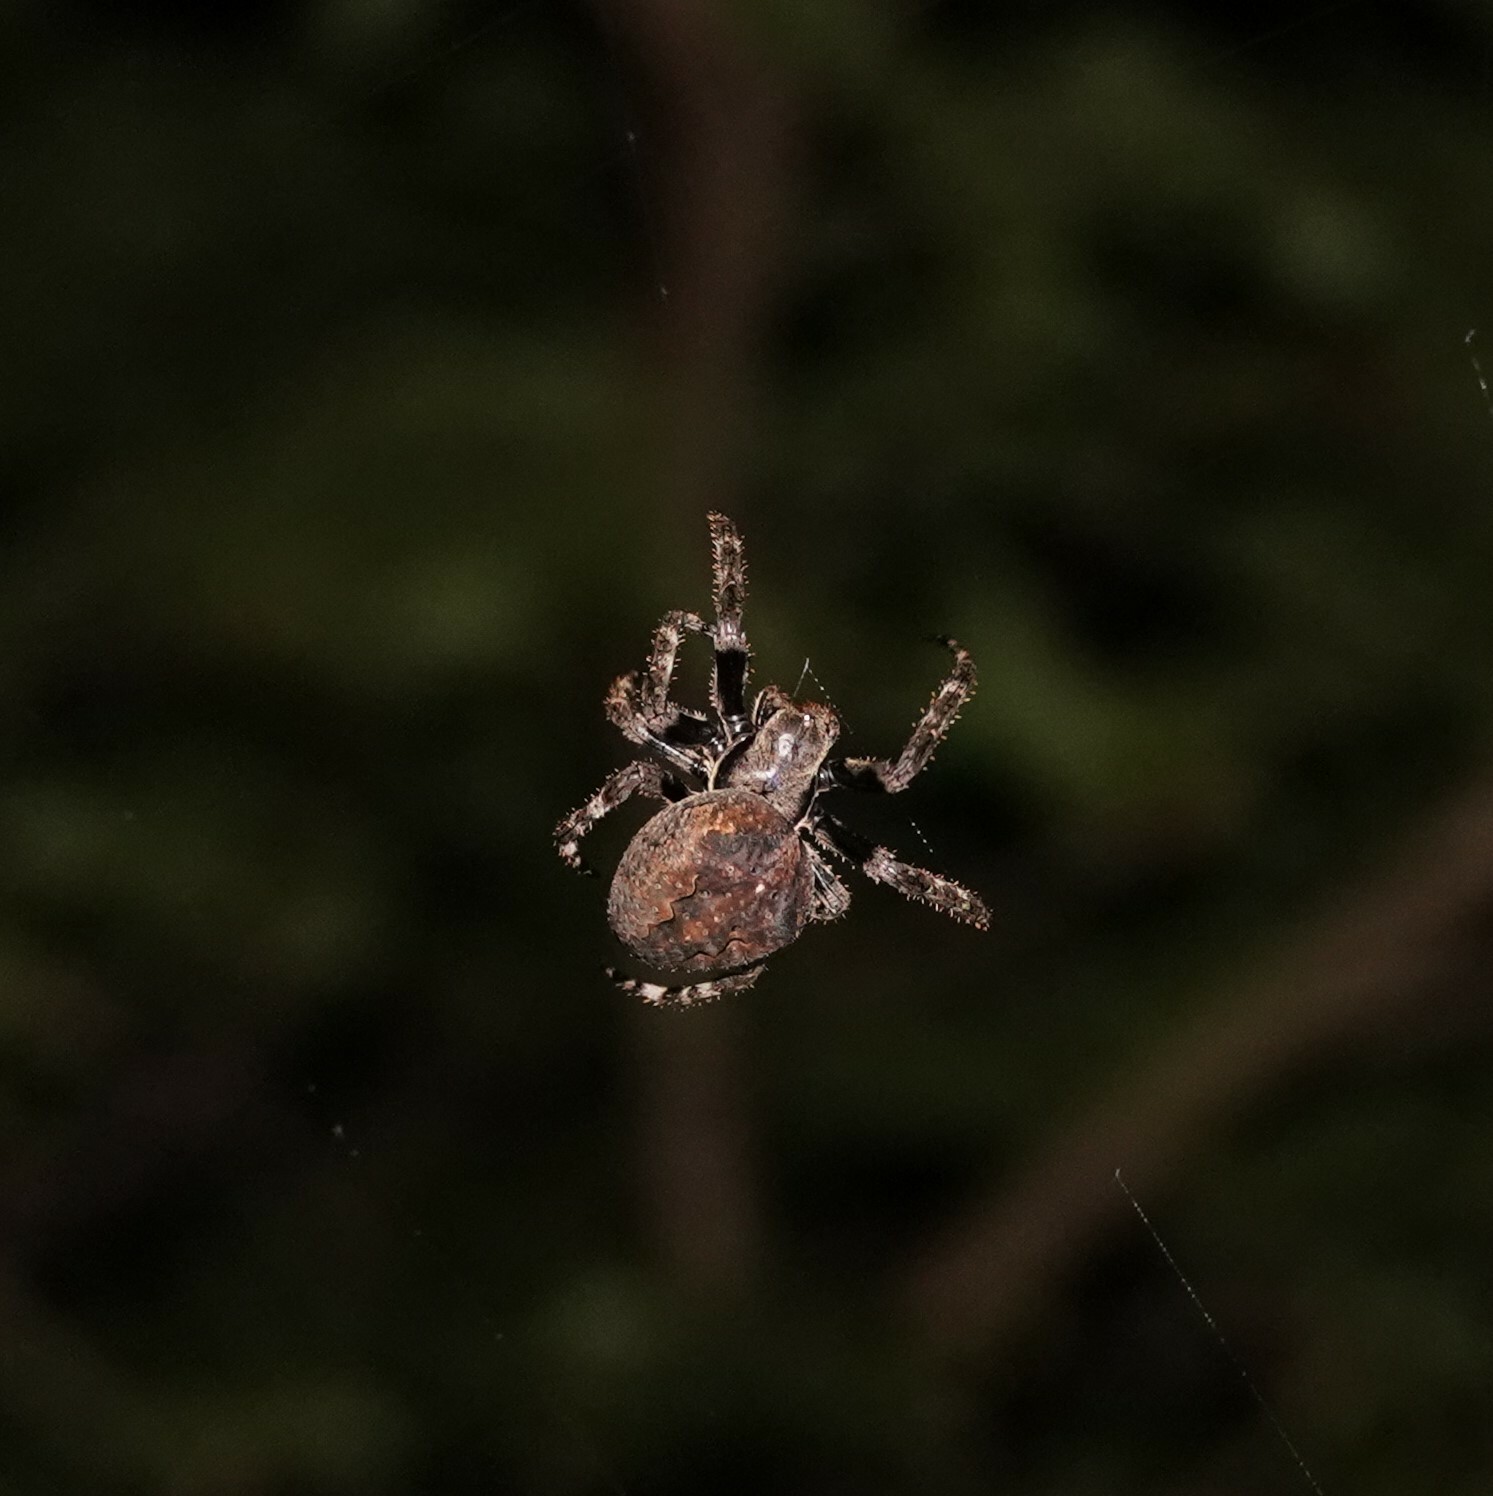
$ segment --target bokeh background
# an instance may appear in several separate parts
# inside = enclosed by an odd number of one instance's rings
[[[9,0],[0,16],[0,1482],[4,1496],[359,1496],[1007,1493],[1012,1496],[1481,1493],[1493,1489],[1493,628],[1492,330],[1493,12],[1477,0],[1238,6],[635,0],[285,0],[225,5]],[[629,754],[600,712],[607,681],[640,663],[659,613],[708,603],[707,508],[730,512],[747,537],[759,677],[833,699],[857,754],[894,751],[944,669],[939,632],[970,645],[982,687],[932,768],[905,796],[840,808],[864,832],[983,891],[997,915],[983,937],[859,880],[848,920],[812,929],[748,996],[697,1013],[645,1011],[607,985],[603,892],[555,859],[550,828]],[[1117,1170],[1229,1343],[1222,1348],[1119,1182]],[[641,817],[625,811],[591,848],[608,865]],[[691,645],[683,677],[700,700],[707,658]]]

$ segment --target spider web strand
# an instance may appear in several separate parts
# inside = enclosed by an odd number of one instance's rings
[[[1318,1496],[1326,1495],[1285,1428],[1282,1422],[1222,1333],[1218,1325],[1135,1196],[1123,1179],[1121,1171],[1116,1169],[1113,1180],[1125,1196],[1158,1250],[1216,1340],[1258,1407],[1268,1421],[1311,1489]]]

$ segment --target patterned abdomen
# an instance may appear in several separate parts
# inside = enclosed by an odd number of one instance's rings
[[[700,971],[734,967],[764,958],[797,938],[807,920],[811,899],[812,870],[794,827],[759,795],[739,790],[716,790],[693,795],[660,811],[639,830],[621,859],[609,894],[608,917],[615,934],[636,956],[662,969]]]

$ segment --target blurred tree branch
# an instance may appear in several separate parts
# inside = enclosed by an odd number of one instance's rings
[[[995,1354],[1021,1329],[1106,1234],[1127,1227],[1133,1217],[1113,1180],[1117,1168],[1141,1198],[1152,1198],[1196,1160],[1217,1150],[1219,1133],[1269,1089],[1320,1054],[1372,1035],[1439,977],[1465,969],[1461,927],[1493,901],[1493,778],[1474,782],[1423,822],[1382,874],[1346,892],[1291,944],[1229,990],[1155,1055],[1137,1060],[1112,1089],[1062,1131],[1027,1167],[950,1225],[916,1265],[909,1286],[913,1319],[935,1352],[954,1357]]]
[[[791,207],[793,112],[783,83],[733,30],[727,10],[675,0],[598,0],[597,14],[618,52],[634,64],[649,94],[648,113],[659,121],[657,150],[650,131],[642,165],[657,180],[662,200],[660,243],[653,246],[660,266],[668,420],[665,435],[666,521],[679,535],[703,538],[706,511],[731,508],[738,450],[750,405],[754,346],[771,296],[784,221]],[[634,1020],[641,1065],[639,1168],[652,1227],[665,1262],[681,1281],[708,1289],[741,1284],[750,1274],[762,1237],[741,1068],[739,1016],[719,1011],[701,1015],[639,1013]]]

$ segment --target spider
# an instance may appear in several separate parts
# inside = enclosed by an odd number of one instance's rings
[[[942,875],[908,864],[856,834],[821,808],[821,795],[837,788],[897,794],[925,767],[976,686],[975,668],[967,650],[944,637],[955,662],[896,759],[831,758],[840,725],[832,709],[768,685],[745,707],[751,655],[742,622],[746,577],[743,542],[727,516],[708,515],[713,555],[714,624],[689,611],[671,611],[658,623],[646,669],[619,676],[606,695],[606,715],[626,737],[657,756],[635,760],[610,776],[590,799],[560,822],[555,833],[559,857],[577,872],[592,873],[580,855],[579,842],[598,822],[636,794],[667,802],[635,835],[618,864],[607,903],[610,928],[636,957],[664,971],[707,974],[706,980],[671,987],[629,978],[609,967],[606,974],[622,989],[650,1004],[694,1005],[746,989],[758,979],[768,958],[798,937],[809,922],[836,920],[847,912],[851,895],[825,854],[857,865],[867,877],[984,930],[989,914],[979,896]],[[705,635],[714,647],[710,715],[678,705],[668,698],[678,650],[688,634]]]

